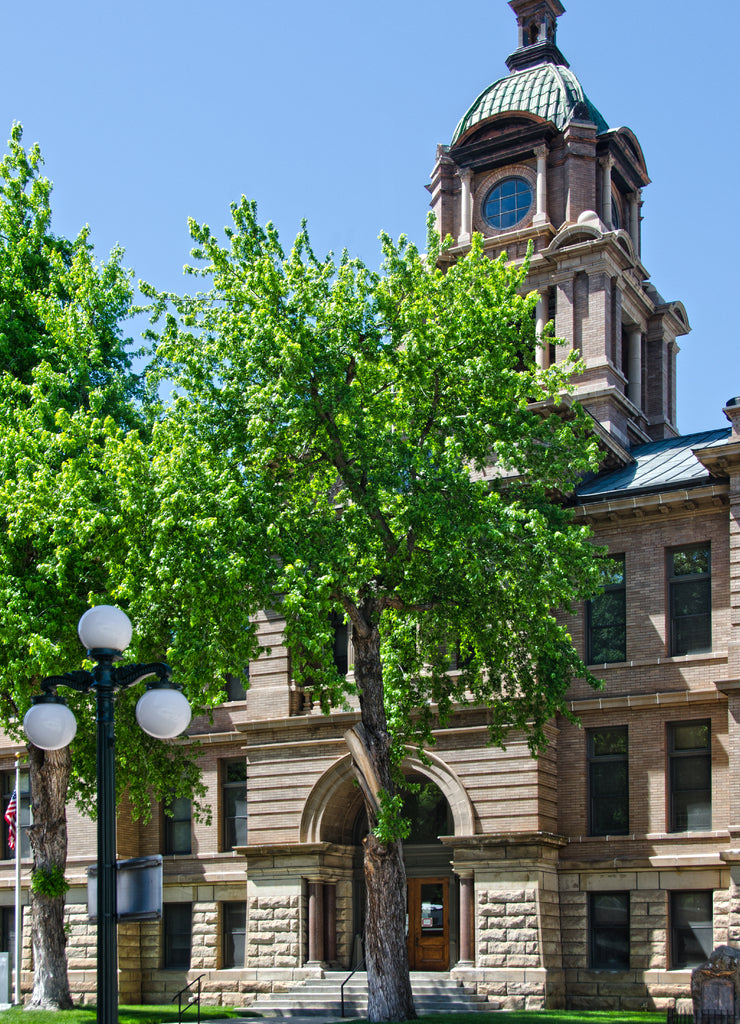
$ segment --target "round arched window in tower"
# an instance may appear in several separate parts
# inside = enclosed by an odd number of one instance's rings
[[[490,191],[483,202],[482,211],[485,221],[493,228],[499,230],[507,229],[515,226],[524,220],[530,212],[533,202],[534,191],[532,185],[525,179],[521,177],[509,177],[498,182]]]

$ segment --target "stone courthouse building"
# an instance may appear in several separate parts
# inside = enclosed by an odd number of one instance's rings
[[[611,128],[585,94],[556,41],[561,0],[512,0],[519,42],[507,62],[510,73],[486,89],[465,112],[448,145],[438,147],[429,193],[440,230],[454,238],[449,260],[466,252],[473,232],[483,233],[487,252],[520,260],[533,243],[529,286],[541,295],[536,315],[586,363],[576,394],[590,413],[605,456],[601,473],[583,482],[571,499],[577,517],[589,523],[618,566],[607,591],[572,618],[572,639],[605,689],[574,685],[569,699],[581,726],[559,719],[549,725],[549,749],[538,761],[529,756],[525,735],[513,735],[505,751],[487,746],[486,710],[465,709],[439,735],[428,765],[409,757],[407,774],[431,784],[411,809],[414,828],[406,849],[409,896],[408,945],[412,969],[451,973],[506,1006],[639,1009],[665,1006],[688,993],[690,969],[718,944],[740,942],[740,398],[706,414],[719,428],[681,437],[676,428],[676,340],[690,331],[683,304],[662,298],[641,261],[642,191],[650,182],[640,142],[628,128]],[[366,823],[343,734],[358,718],[352,711],[322,715],[293,684],[279,619],[263,616],[262,641],[272,652],[251,665],[249,691],[235,678],[212,723],[197,722],[213,819],[211,826],[193,822],[189,802],[180,801],[142,830],[120,822],[119,857],[164,854],[164,919],[120,927],[120,986],[126,1001],[157,1001],[200,974],[211,997],[242,1004],[255,992],[284,987],[330,968],[347,970],[360,956],[364,908],[360,845]],[[95,983],[94,927],[87,925],[84,880],[91,857],[91,828],[71,811],[68,908],[71,930],[69,957],[73,987],[91,993]],[[7,858],[0,870],[1,923],[6,944],[12,920],[13,865]],[[335,659],[342,672],[353,672],[346,626],[336,623]],[[3,752],[8,795],[13,750]],[[563,357],[561,348],[540,351],[543,362]]]

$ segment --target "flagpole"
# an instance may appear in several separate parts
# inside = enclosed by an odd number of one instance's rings
[[[16,825],[15,860],[15,960],[14,983],[14,1003],[19,1006],[21,1002],[21,972],[22,950],[22,918],[21,895],[21,855],[22,835],[20,827],[21,809],[20,768],[20,753],[16,753],[15,759]]]

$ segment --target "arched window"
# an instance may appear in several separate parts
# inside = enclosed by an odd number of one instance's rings
[[[403,842],[407,844],[427,845],[438,842],[439,836],[454,834],[454,826],[449,805],[445,796],[436,784],[419,775],[410,776],[408,781],[420,786],[418,792],[404,791],[403,796],[403,814],[410,822],[410,834]],[[353,829],[353,841],[357,846],[369,831],[367,815],[363,805],[356,818]]]

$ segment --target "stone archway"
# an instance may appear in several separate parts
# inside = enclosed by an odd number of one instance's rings
[[[463,913],[462,886],[468,884],[460,880],[460,889],[452,869],[450,848],[437,840],[413,839],[403,845],[409,883],[409,913],[420,927],[409,929],[410,960],[423,953],[418,969],[445,970],[461,955],[460,926]],[[357,828],[359,819],[363,818],[367,827],[362,794],[355,782],[351,756],[347,754],[334,763],[315,784],[306,801],[300,824],[300,842],[307,844],[331,844],[336,851],[353,849],[351,874],[349,881],[351,885],[351,907],[339,925],[340,937],[345,945],[351,941],[353,966],[361,960],[361,945],[364,928],[364,881],[361,850]],[[472,804],[459,778],[437,754],[426,754],[424,762],[411,750],[401,766],[404,774],[418,781],[429,782],[444,799],[448,813],[444,834],[467,837],[474,834],[474,814]],[[435,931],[438,924],[422,912],[424,907],[435,905],[444,916],[444,934],[437,950],[434,936],[426,933]],[[309,929],[311,929],[311,903],[309,899]]]
[[[300,824],[300,843],[330,842],[344,844],[351,842],[352,828],[358,811],[363,803],[361,793],[354,783],[351,755],[347,754],[332,765],[318,781],[307,798]],[[402,765],[404,772],[425,777],[437,785],[449,804],[455,836],[473,836],[475,831],[473,806],[462,783],[454,771],[436,754],[427,753],[428,763],[423,762],[411,752]]]

